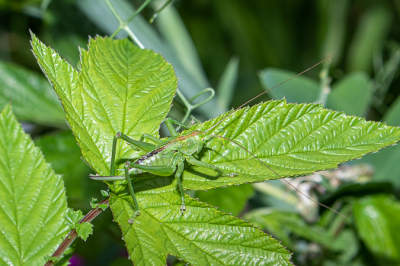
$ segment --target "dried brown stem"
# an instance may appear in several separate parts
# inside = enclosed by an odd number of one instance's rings
[[[66,250],[73,242],[76,238],[77,234],[75,229],[72,229],[54,253],[53,253],[52,257],[56,257],[58,260]],[[97,207],[88,212],[86,215],[79,223],[88,222],[90,222],[95,218],[103,211],[99,206],[99,205],[104,204],[109,205],[109,197],[100,202],[97,206]],[[54,265],[55,262],[51,261],[53,260],[48,260],[45,265],[46,266],[50,266]]]

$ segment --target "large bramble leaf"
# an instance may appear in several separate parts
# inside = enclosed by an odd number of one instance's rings
[[[175,91],[177,83],[172,67],[159,55],[150,50],[141,49],[135,46],[127,39],[114,41],[108,38],[99,37],[90,40],[88,51],[81,49],[80,72],[60,58],[56,52],[39,41],[36,36],[32,35],[32,42],[33,51],[43,71],[53,85],[63,105],[67,115],[67,119],[82,151],[83,157],[99,175],[109,175],[110,171],[111,151],[113,139],[117,132],[121,132],[135,139],[146,133],[157,136],[160,124],[169,110]],[[132,158],[136,153],[125,143],[121,141],[116,153],[118,158]]]
[[[199,160],[215,165],[228,172],[238,173],[237,177],[227,177],[221,176],[211,169],[195,166],[185,169],[183,176],[183,187],[192,190],[202,190],[252,182],[259,182],[271,179],[309,175],[318,171],[337,168],[338,164],[359,158],[366,154],[394,144],[400,140],[400,128],[387,126],[383,123],[369,121],[353,116],[347,116],[343,113],[325,109],[320,104],[287,104],[285,100],[264,102],[250,108],[245,108],[238,111],[209,132],[209,134],[220,135],[236,142],[254,154],[272,169],[269,169],[243,149],[231,142],[214,138],[206,142],[205,146],[199,156]],[[177,186],[176,179],[172,176],[162,181],[158,176],[150,179],[148,174],[145,178],[134,180],[140,190],[156,188],[163,184],[165,191],[175,191]],[[227,113],[202,124],[198,124],[190,128],[204,131],[210,128],[227,115]]]
[[[120,225],[127,243],[129,255],[136,265],[165,265],[167,253],[176,256],[194,265],[290,265],[290,253],[274,239],[247,222],[218,211],[212,206],[197,201],[187,196],[186,201],[187,210],[181,216],[179,209],[181,203],[180,196],[176,193],[163,193],[161,189],[140,194],[139,202],[142,212],[140,216],[135,219],[134,226],[126,222],[133,216],[134,210],[132,199],[126,193],[111,195],[110,206],[113,211],[115,219]]]
[[[7,105],[0,114],[0,222],[0,265],[44,265],[46,256],[50,256],[61,241],[61,237],[65,235],[67,228],[64,224],[64,217],[67,210],[65,193],[61,177],[56,175],[46,162],[39,148],[35,147],[32,140],[25,134],[12,113],[10,105]]]
[[[5,62],[0,62],[0,109],[10,102],[11,102],[13,107],[13,111],[20,120],[28,121],[40,124],[53,126],[66,127],[65,120],[65,115],[55,93],[46,79],[38,74],[11,63]]]
[[[280,175],[280,177],[251,156],[248,152],[231,142],[225,141],[224,146],[220,138],[214,138],[207,142],[200,159],[205,162],[218,166],[228,172],[235,172],[240,174],[236,177],[220,177],[214,171],[200,167],[193,167],[184,173],[183,178],[185,187],[193,190],[206,189],[249,182],[254,182],[283,177],[290,177],[310,174],[319,171],[336,168],[337,164],[358,158],[367,153],[373,152],[395,143],[400,140],[400,128],[387,126],[382,123],[367,121],[363,118],[347,116],[343,113],[328,110],[317,104],[287,104],[285,100],[271,101],[238,111],[208,133],[211,134],[220,135],[235,141],[250,151]],[[223,115],[217,118],[193,127],[195,129],[204,131],[211,127],[227,115]]]

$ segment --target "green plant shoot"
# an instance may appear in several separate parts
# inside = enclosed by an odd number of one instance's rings
[[[221,136],[208,134],[208,132],[217,126],[235,112],[231,112],[217,123],[205,131],[191,130],[189,125],[185,125],[171,118],[166,118],[165,123],[171,135],[164,141],[158,139],[148,134],[142,135],[139,141],[134,140],[119,131],[114,138],[112,148],[112,154],[110,170],[110,176],[91,176],[92,179],[102,181],[120,181],[127,180],[129,191],[135,205],[135,210],[133,218],[128,221],[132,224],[135,218],[140,215],[140,209],[134,191],[131,180],[130,175],[136,175],[145,173],[145,172],[160,176],[170,176],[175,173],[177,180],[178,189],[181,197],[181,205],[180,209],[182,216],[186,210],[184,190],[182,184],[182,174],[184,170],[184,161],[188,162],[189,164],[214,170],[216,172],[222,176],[234,177],[239,174],[233,172],[227,173],[217,166],[196,159],[207,141],[215,137],[232,142],[248,153],[275,174],[279,178],[283,178],[255,155],[238,143],[228,138]],[[118,139],[122,139],[132,145],[137,149],[146,153],[142,156],[132,163],[129,159],[124,166],[124,175],[119,176],[115,176],[115,157]],[[260,94],[241,105],[235,111],[262,95],[288,81],[302,74],[326,60],[331,58],[333,54],[322,61],[309,68],[276,86]],[[284,180],[296,190],[309,199],[328,209],[341,214],[333,209],[310,198],[289,183],[288,181]],[[173,124],[189,130],[180,136],[174,127]],[[156,145],[142,141],[146,138],[153,141]]]

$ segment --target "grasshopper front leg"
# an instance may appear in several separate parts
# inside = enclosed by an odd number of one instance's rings
[[[112,148],[112,153],[110,171],[110,176],[114,176],[115,174],[115,162],[116,152],[117,140],[120,138],[135,146],[137,148],[145,152],[149,152],[153,150],[156,146],[152,144],[140,141],[137,141],[132,139],[126,135],[120,132],[119,132],[114,136]]]

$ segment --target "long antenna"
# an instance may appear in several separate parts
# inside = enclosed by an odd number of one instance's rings
[[[333,53],[331,54],[321,61],[303,71],[295,75],[290,78],[271,88],[247,101],[243,104],[238,107],[231,112],[225,117],[217,123],[210,128],[204,131],[207,132],[211,130],[217,126],[238,110],[252,101],[275,88],[280,86],[289,81],[301,75],[315,67],[332,57],[334,53]]]
[[[228,138],[222,136],[216,135],[210,135],[211,137],[215,137],[225,139],[235,144],[240,147],[251,155],[260,162],[271,171],[276,175],[286,182],[289,185],[293,188],[298,192],[308,199],[315,203],[328,209],[339,215],[344,216],[342,217],[346,218],[346,216],[332,208],[313,199],[308,196],[301,191],[280,175],[265,163],[254,154],[247,149],[243,146],[237,142]]]

